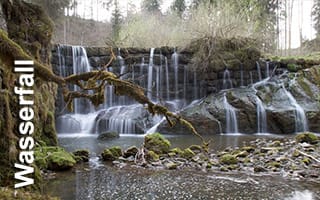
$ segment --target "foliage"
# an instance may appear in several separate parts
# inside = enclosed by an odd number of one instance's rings
[[[118,5],[118,0],[114,0],[114,9],[112,13],[112,19],[111,17],[113,36],[113,40],[116,41],[119,39],[120,30],[121,26],[122,18],[120,11],[119,4]]]
[[[160,10],[160,6],[162,2],[161,0],[143,0],[141,6],[142,10],[145,12],[155,14],[162,12]]]
[[[314,22],[314,27],[317,33],[318,38],[320,34],[320,0],[314,0],[314,5],[312,9],[312,14]]]
[[[265,50],[275,48],[275,5],[272,0],[268,0],[260,1],[256,0],[238,1],[234,0],[220,1],[202,1],[186,12],[183,18],[179,17],[184,9],[183,5],[184,1],[180,0],[175,0],[171,8],[172,10],[177,11],[170,15],[151,16],[146,14],[137,14],[126,20],[120,31],[120,36],[123,46],[155,47],[156,46],[184,46],[196,38],[211,37],[222,37],[226,38],[237,37],[252,37],[258,39],[260,43],[264,45]]]
[[[64,16],[64,9],[70,6],[71,2],[71,0],[29,0],[29,2],[39,5],[43,8],[45,12],[49,15],[51,19],[55,20],[61,17],[62,16]]]
[[[171,10],[172,12],[177,14],[178,16],[182,17],[183,14],[186,9],[186,5],[185,0],[176,0],[172,3],[171,8]]]

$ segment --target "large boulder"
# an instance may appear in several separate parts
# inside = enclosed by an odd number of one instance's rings
[[[165,139],[160,133],[155,133],[147,135],[146,135],[144,139],[144,147],[150,151],[152,151],[156,153],[157,154],[161,154],[168,153],[171,145],[169,140]]]
[[[37,166],[41,169],[47,169],[51,170],[56,171],[66,170],[72,168],[76,163],[76,161],[71,153],[67,152],[62,148],[60,147],[48,146],[46,147],[39,147],[35,149],[35,162]]]

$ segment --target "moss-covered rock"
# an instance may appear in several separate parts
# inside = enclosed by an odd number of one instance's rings
[[[186,159],[190,159],[194,156],[197,155],[189,148],[185,148],[187,149],[184,149],[183,154],[182,152],[181,156]]]
[[[311,162],[310,158],[306,157],[305,157],[300,161],[307,165],[309,165]]]
[[[175,155],[180,155],[184,152],[178,147],[172,149],[170,149],[170,152],[177,154]]]
[[[268,167],[277,168],[281,167],[281,163],[277,161],[271,161],[273,162],[269,162],[267,165]]]
[[[65,151],[58,151],[56,152],[50,153],[47,159],[48,163],[48,169],[55,171],[66,170],[72,168],[76,163],[76,161],[71,154]]]
[[[196,153],[200,153],[202,151],[202,147],[199,145],[192,145],[188,148],[191,150]]]
[[[172,162],[167,162],[169,163],[165,163],[165,167],[170,170],[178,169],[176,168],[178,167],[176,163]]]
[[[107,132],[103,133],[99,134],[100,135],[96,138],[99,140],[106,140],[115,138],[119,138],[120,136],[118,132]]]
[[[63,148],[59,147],[51,146],[47,146],[49,147],[39,147],[35,149],[35,162],[37,166],[41,169],[49,169],[55,171],[66,170],[71,168],[75,165],[76,161],[73,156],[73,155],[65,151]]]
[[[122,152],[121,147],[117,146],[113,146],[115,147],[108,148],[103,151],[101,155],[102,156],[102,160],[107,161],[113,161],[120,157],[121,155],[122,157]]]
[[[146,155],[147,160],[152,162],[153,161],[158,161],[159,159],[159,155],[153,151],[152,152],[151,150],[147,152],[147,157]]]
[[[219,160],[221,164],[231,165],[233,164],[237,164],[238,162],[238,161],[235,155],[227,154],[225,154],[221,156]]]
[[[139,150],[136,146],[132,146],[130,147],[124,151],[123,155],[126,159],[127,158],[131,156],[135,156],[139,151]]]
[[[250,153],[254,152],[256,148],[251,146],[245,146],[241,148],[241,150],[246,151],[249,153]]]
[[[53,197],[51,197],[47,195],[42,195],[36,192],[31,192],[20,190],[13,190],[9,188],[0,188],[0,199],[3,200],[59,200],[59,198]]]
[[[144,142],[144,147],[149,150],[153,151],[158,154],[161,154],[168,153],[171,145],[169,141],[170,140],[165,139],[160,133],[152,133],[154,134],[150,134],[146,136],[145,135]]]
[[[319,139],[318,138],[314,133],[306,132],[304,133],[302,133],[296,136],[295,138],[297,142],[301,143],[305,142],[310,144],[314,144],[318,143]]]
[[[73,152],[74,157],[77,162],[88,162],[89,160],[89,150],[83,149],[78,149],[80,150],[75,150],[77,151]]]

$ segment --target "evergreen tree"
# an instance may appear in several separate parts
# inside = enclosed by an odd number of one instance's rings
[[[64,16],[64,9],[69,7],[71,3],[71,0],[29,0],[29,2],[36,4],[42,7],[44,10],[50,17],[52,19],[55,21],[62,16]]]
[[[122,17],[119,6],[118,0],[114,0],[114,9],[112,13],[112,19],[111,17],[112,26],[113,36],[113,40],[116,41],[119,39],[120,29],[121,29]]]
[[[186,8],[185,0],[176,0],[172,3],[171,8],[171,10],[175,13],[176,13],[181,17],[183,14]]]
[[[312,14],[315,25],[314,23],[314,27],[317,33],[317,37],[320,37],[320,0],[314,0],[314,5],[312,9]]]
[[[162,4],[161,0],[143,0],[141,7],[142,7],[142,10],[150,13],[158,13],[162,12],[160,10],[161,2]]]

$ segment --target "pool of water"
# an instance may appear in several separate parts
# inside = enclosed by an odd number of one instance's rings
[[[97,139],[97,135],[93,134],[59,134],[59,145],[63,146],[66,150],[71,151],[78,149],[87,149],[93,154],[100,154],[105,148],[116,145],[120,146],[125,149],[133,145],[140,147],[143,143],[144,135],[130,134],[123,134],[118,138],[102,141]],[[280,139],[286,137],[292,137],[295,135],[276,135],[266,134],[262,135],[252,134],[228,134],[226,135],[218,135],[204,136],[205,140],[210,140],[210,149],[217,151],[225,149],[227,147],[232,147],[241,146],[253,140],[260,138],[273,139],[278,138]],[[164,135],[171,143],[172,148],[176,147],[185,148],[193,144],[201,144],[201,140],[197,137],[193,135]]]
[[[143,135],[123,135],[119,138],[106,141],[98,141],[96,135],[88,135],[82,134],[68,135],[64,134],[59,136],[59,143],[69,151],[81,148],[89,149],[91,152],[91,157],[89,162],[78,166],[71,171],[57,173],[56,178],[49,181],[44,185],[43,190],[44,193],[59,197],[63,200],[73,200],[136,199],[156,200],[171,199],[219,199],[223,200],[244,199],[262,199],[271,200],[275,199],[292,200],[313,200],[320,199],[320,183],[288,179],[276,174],[275,175],[238,173],[206,172],[191,170],[157,170],[143,169],[134,167],[118,169],[100,161],[97,156],[101,153],[104,148],[116,145],[126,148],[133,145],[141,146],[143,141]],[[280,139],[284,137],[293,137],[294,135],[287,136],[269,135],[243,135],[222,135],[206,136],[206,139],[211,139],[211,149],[216,150],[221,150],[227,147],[241,146],[252,141],[260,138],[273,139]],[[200,144],[200,140],[192,135],[164,135],[170,140],[173,147],[179,147],[184,148],[192,144]]]

